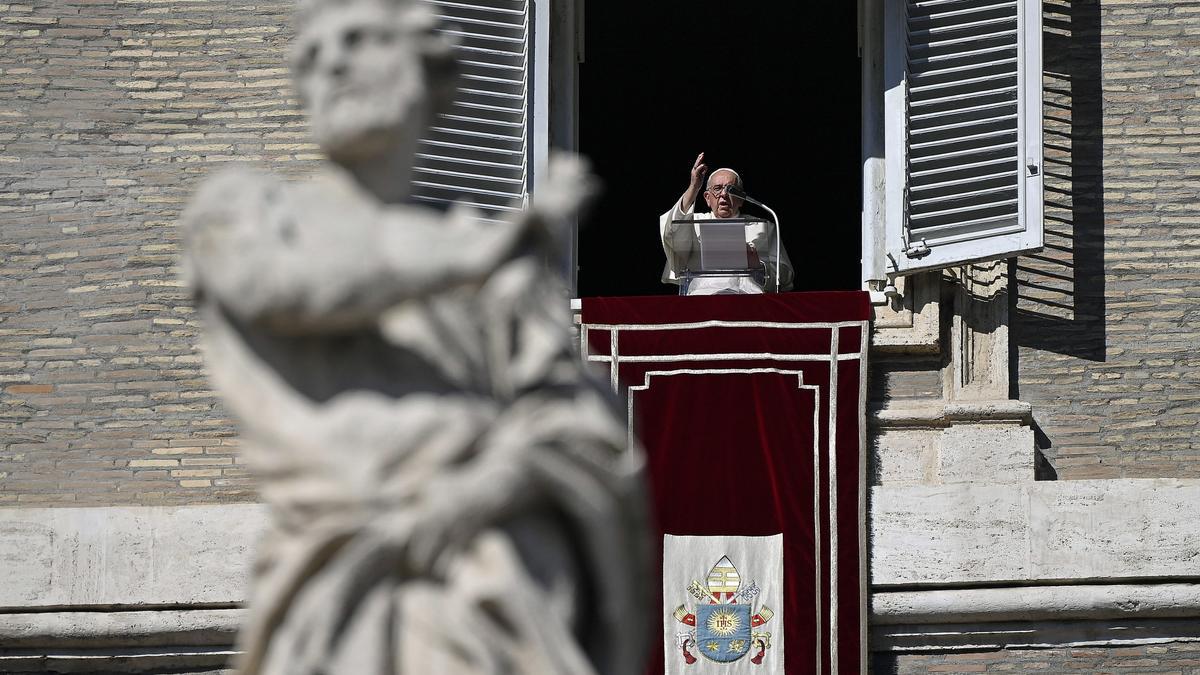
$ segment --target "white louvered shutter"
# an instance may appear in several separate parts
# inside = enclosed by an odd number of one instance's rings
[[[442,205],[461,200],[482,210],[487,218],[501,218],[505,212],[519,209],[527,188],[527,132],[530,59],[530,0],[426,0],[448,25],[447,32],[455,36],[463,74],[452,110],[436,119],[419,146],[413,181],[415,200]]]
[[[1042,247],[1041,0],[885,0],[886,235],[888,271],[900,274],[982,260],[1004,258]]]

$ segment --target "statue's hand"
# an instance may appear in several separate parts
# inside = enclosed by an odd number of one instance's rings
[[[545,177],[536,184],[533,201],[526,213],[556,241],[564,234],[572,218],[580,214],[600,192],[600,181],[590,170],[590,164],[580,155],[559,151],[550,154]]]
[[[193,290],[207,292],[223,299],[236,299],[255,289],[258,266],[253,257],[261,255],[267,241],[262,223],[268,221],[279,200],[281,186],[270,175],[242,167],[237,167],[220,172],[204,181],[196,192],[181,218],[186,253],[183,260],[185,280]]]
[[[496,519],[496,501],[506,501],[485,487],[460,484],[452,478],[443,478],[430,487],[419,504],[409,511],[411,521],[404,550],[404,566],[410,575],[445,579],[451,561],[460,553],[469,547],[478,533]]]

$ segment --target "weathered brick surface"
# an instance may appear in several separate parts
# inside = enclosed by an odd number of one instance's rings
[[[177,217],[198,178],[234,159],[260,159],[301,172],[314,156],[283,67],[291,2],[284,0],[177,2],[165,0],[42,0],[11,4],[0,1],[0,287],[0,505],[205,502],[252,499],[252,484],[238,458],[232,426],[206,381],[196,343],[198,323],[177,277]]]
[[[1019,292],[1013,335],[1019,346],[1019,397],[1034,406],[1042,450],[1060,479],[1200,476],[1200,217],[1200,7],[1197,3],[1141,0],[1045,0],[1047,248],[1043,254],[1019,259],[1017,273]]]
[[[174,274],[178,242],[174,221],[197,179],[234,158],[261,159],[300,171],[315,157],[291,95],[282,63],[287,41],[289,0],[174,2],[154,0],[41,0],[0,5],[0,266],[0,503],[155,503],[249,498],[250,485],[237,459],[230,423],[205,382],[195,345],[196,322]],[[1200,10],[1194,3],[1139,0],[1046,0],[1047,252],[1018,262],[1019,295],[1013,335],[1019,346],[1018,395],[1035,406],[1044,452],[1060,478],[1200,475],[1200,202]]]
[[[968,673],[1016,673],[1109,675],[1119,673],[1174,675],[1200,673],[1200,644],[1181,642],[1152,645],[1016,650],[941,654],[873,654],[871,671],[875,675],[912,675]]]

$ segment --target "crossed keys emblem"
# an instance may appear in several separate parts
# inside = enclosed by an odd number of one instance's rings
[[[672,612],[677,621],[687,627],[676,634],[676,643],[687,665],[697,662],[693,649],[707,659],[719,663],[733,663],[752,652],[751,663],[759,666],[771,644],[771,633],[757,630],[771,620],[775,613],[764,604],[754,610],[754,601],[761,589],[753,580],[743,587],[739,573],[727,556],[723,556],[710,570],[705,583],[693,580],[686,590],[696,601],[691,610],[685,605],[680,605]]]

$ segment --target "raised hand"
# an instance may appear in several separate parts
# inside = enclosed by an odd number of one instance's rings
[[[697,157],[691,170],[689,188],[695,188],[698,190],[703,188],[704,181],[708,171],[708,167],[704,162],[704,154],[702,151]]]
[[[691,170],[689,184],[680,201],[680,205],[683,211],[689,211],[694,204],[697,197],[703,189],[708,170],[707,166],[704,162],[704,154],[702,151],[697,157]]]

